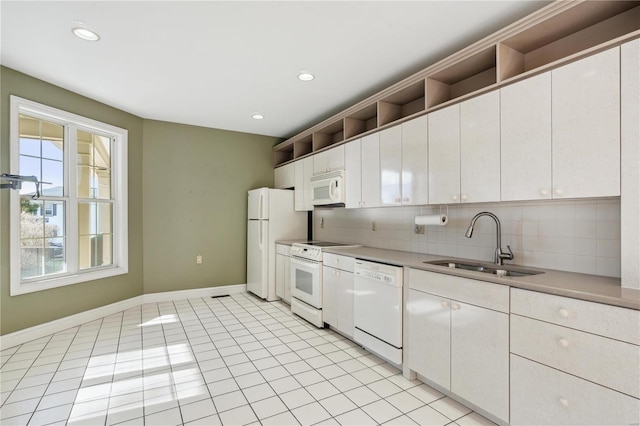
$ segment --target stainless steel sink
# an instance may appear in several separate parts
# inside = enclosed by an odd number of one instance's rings
[[[422,263],[455,269],[459,269],[493,274],[499,276],[523,277],[525,276],[536,275],[544,273],[543,271],[530,270],[506,265],[499,265],[468,262],[461,262],[458,260],[438,260],[436,261],[426,261]]]

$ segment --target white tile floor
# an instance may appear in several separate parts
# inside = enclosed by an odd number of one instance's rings
[[[199,299],[147,304],[18,346],[1,350],[0,373],[0,421],[1,425],[111,425],[115,424],[158,425],[233,425],[256,424],[270,425],[325,424],[358,425],[380,424],[399,425],[491,425],[489,421],[424,384],[404,379],[400,371],[331,330],[316,328],[291,314],[287,305],[280,302],[266,303],[246,293],[229,297]]]

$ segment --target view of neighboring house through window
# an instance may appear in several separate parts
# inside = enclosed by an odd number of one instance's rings
[[[12,216],[11,241],[11,294],[20,294],[119,274],[127,272],[127,226],[126,193],[127,184],[126,161],[127,131],[12,96],[11,162],[13,174],[36,176],[38,180],[47,183],[42,185],[40,199],[33,199],[35,189],[32,183],[23,183],[19,193],[11,195]]]
[[[20,149],[19,166],[21,175],[35,176],[41,181],[51,182],[43,192],[40,200],[31,200],[34,188],[30,185],[24,184],[20,192],[21,196],[20,204],[21,210],[20,221],[21,273],[23,279],[66,271],[65,248],[65,231],[64,166],[64,126],[20,114],[19,121]]]

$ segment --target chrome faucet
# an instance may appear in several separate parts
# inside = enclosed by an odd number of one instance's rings
[[[472,219],[468,228],[465,233],[465,237],[470,238],[472,237],[473,232],[475,224],[478,219],[483,216],[489,216],[495,221],[496,225],[496,247],[494,259],[494,263],[499,265],[503,265],[503,260],[513,260],[514,255],[509,245],[507,245],[508,253],[503,253],[501,246],[501,225],[499,220],[497,216],[492,213],[488,212],[482,212],[475,215]]]

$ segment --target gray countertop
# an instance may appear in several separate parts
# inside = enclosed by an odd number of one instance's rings
[[[374,248],[365,246],[352,248],[325,248],[326,252],[340,254],[365,260],[374,261],[474,279],[525,289],[633,309],[640,310],[640,290],[621,288],[621,279],[600,276],[528,267],[522,268],[537,270],[545,273],[521,277],[499,277],[487,273],[448,268],[448,267],[426,264],[425,261],[430,261],[457,258]]]

